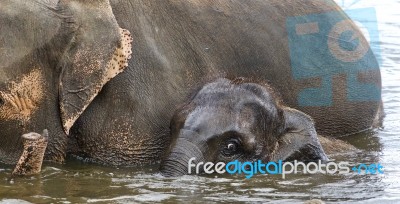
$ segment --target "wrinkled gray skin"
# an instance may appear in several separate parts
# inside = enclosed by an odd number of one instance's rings
[[[157,0],[151,1],[143,0],[111,1],[112,13],[104,6],[99,6],[99,1],[68,1],[61,3],[46,0],[41,3],[1,0],[0,13],[0,91],[7,92],[7,84],[30,72],[34,66],[40,66],[45,75],[43,84],[45,96],[32,116],[26,121],[0,119],[0,162],[16,163],[22,150],[22,142],[15,136],[30,132],[40,132],[44,129],[49,129],[49,142],[45,158],[52,161],[63,162],[67,152],[100,164],[113,165],[133,165],[159,162],[170,145],[171,138],[169,125],[176,108],[185,102],[188,96],[206,83],[222,77],[244,77],[259,81],[269,81],[280,95],[287,106],[300,110],[313,118],[318,132],[330,136],[339,136],[361,131],[371,127],[379,108],[380,102],[348,102],[345,96],[345,75],[336,75],[333,80],[334,104],[330,107],[300,107],[297,102],[297,95],[303,88],[318,86],[319,78],[297,81],[292,76],[289,56],[287,32],[285,26],[286,17],[331,11],[341,9],[332,1],[305,1],[275,0],[231,1]],[[133,37],[132,57],[126,70],[104,85],[99,80],[104,72],[105,63],[111,58],[114,48],[118,46],[117,27],[129,30]],[[380,72],[367,72],[362,78],[380,85]],[[73,116],[79,116],[67,136],[63,121]],[[11,4],[13,8],[4,13],[4,4]],[[359,62],[366,67],[376,59]],[[86,96],[78,91],[83,90],[95,99]],[[102,91],[97,94],[94,89],[101,87]],[[77,51],[85,56],[76,58]],[[312,52],[322,52],[318,48]],[[312,58],[317,62],[322,59]]]
[[[161,168],[163,175],[172,176],[187,174],[188,170],[188,161],[192,158],[196,158],[194,163],[219,162],[227,162],[235,160],[243,161],[276,161],[280,160],[287,161],[299,160],[304,161],[328,160],[326,155],[318,139],[312,119],[307,115],[297,110],[282,106],[270,87],[252,83],[245,83],[241,78],[233,81],[226,79],[218,79],[217,81],[207,84],[185,105],[176,112],[171,123],[171,132],[173,139],[168,155],[162,164]]]

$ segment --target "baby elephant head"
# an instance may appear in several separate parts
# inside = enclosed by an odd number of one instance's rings
[[[319,142],[313,121],[308,115],[297,110],[281,105],[279,100],[270,87],[252,83],[245,83],[239,80],[218,79],[214,82],[207,84],[185,105],[176,112],[171,122],[171,132],[173,140],[166,156],[162,163],[161,170],[165,176],[175,176],[188,174],[188,161],[192,158],[196,158],[195,163],[204,162],[227,162],[236,160],[243,161],[251,161],[260,160],[264,162],[271,161],[289,161],[300,160],[305,161],[328,160]]]

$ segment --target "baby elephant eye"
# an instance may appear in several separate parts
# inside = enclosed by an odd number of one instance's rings
[[[226,142],[223,148],[222,153],[225,156],[232,156],[238,152],[239,148],[239,141],[235,140],[228,140],[230,141]]]
[[[227,150],[231,151],[235,151],[237,147],[237,144],[233,142],[229,143],[227,146]]]

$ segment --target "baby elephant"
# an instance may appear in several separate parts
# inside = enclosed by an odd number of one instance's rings
[[[326,160],[328,159],[318,139],[313,120],[306,114],[297,110],[282,105],[280,100],[271,87],[249,82],[241,78],[230,80],[222,78],[204,86],[181,108],[176,112],[171,122],[172,143],[165,158],[162,163],[161,170],[164,176],[175,176],[188,174],[188,161],[192,158],[196,158],[194,163],[205,162],[227,162],[236,160],[243,161],[253,161],[260,160],[264,162],[273,161],[292,161],[296,160],[307,161]]]

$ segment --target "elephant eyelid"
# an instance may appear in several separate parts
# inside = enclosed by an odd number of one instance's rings
[[[287,133],[298,133],[302,131],[301,129],[295,128],[289,128],[284,131]]]
[[[236,138],[230,138],[232,139],[228,139],[225,143],[225,144],[234,143],[235,143],[239,146],[243,145],[242,144],[242,141],[240,139]]]
[[[226,138],[227,139],[232,138],[236,138],[240,140],[242,139],[243,135],[243,134],[236,131],[226,131],[228,132],[224,132],[224,133],[220,135]]]

